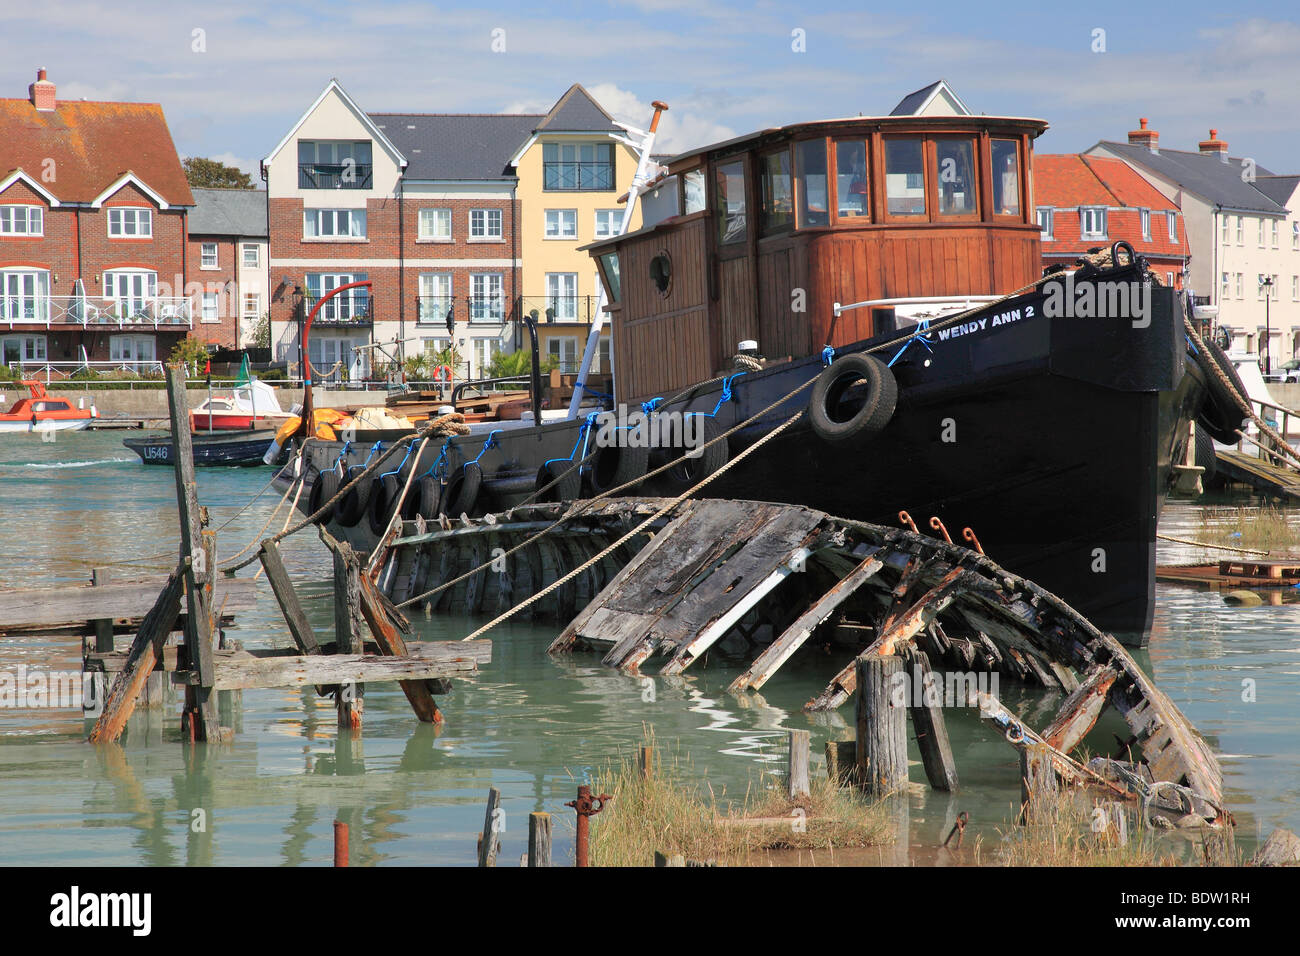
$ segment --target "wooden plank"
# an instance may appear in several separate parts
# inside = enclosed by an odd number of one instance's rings
[[[398,657],[354,654],[283,656],[259,658],[244,651],[216,657],[213,689],[217,691],[277,687],[296,687],[360,682],[397,681],[420,684],[427,679],[472,675],[477,672],[477,664],[470,660],[452,661],[413,657]],[[183,680],[187,673],[181,670],[175,677]]]
[[[527,867],[551,867],[552,825],[551,814],[544,812],[532,812],[529,816],[529,831],[527,861]]]
[[[368,575],[362,574],[360,578],[360,603],[362,613],[382,653],[390,656],[405,657],[407,653],[405,642],[391,620],[375,584]],[[403,680],[401,686],[419,721],[430,723],[442,723],[442,716],[427,686],[420,680]]]
[[[728,689],[733,692],[760,689],[771,677],[833,612],[864,583],[878,573],[884,565],[883,555],[876,554],[862,561],[850,574],[843,578],[811,606],[756,658],[747,670],[734,680]]]
[[[933,789],[949,792],[958,790],[957,772],[943,714],[942,688],[934,688],[934,675],[930,668],[927,654],[916,649],[906,657],[908,674],[911,679],[911,701],[908,709],[927,777]],[[916,699],[918,686],[922,699]]]
[[[116,581],[93,585],[76,585],[47,588],[21,588],[0,590],[0,631],[42,628],[101,619],[141,621],[154,605],[159,592],[167,583],[167,575],[161,574],[128,581]],[[256,585],[250,580],[220,577],[214,583],[214,604],[229,611],[252,609],[256,604]]]
[[[259,556],[273,592],[285,618],[291,635],[300,652],[304,654],[319,654],[319,646],[313,630],[293,587],[277,546],[271,539],[265,539],[262,544]]]
[[[493,786],[489,791],[485,815],[485,820],[478,848],[478,867],[495,867],[500,845],[499,833],[501,829],[504,811],[500,807],[500,791]]]
[[[1106,705],[1110,689],[1119,675],[1118,671],[1108,666],[1093,666],[1085,675],[1084,679],[1059,708],[1056,716],[1043,733],[1044,738],[1052,747],[1067,753],[1073,750],[1083,739],[1096,723]]]
[[[170,633],[179,615],[184,584],[183,563],[169,577],[167,583],[156,599],[155,605],[146,616],[123,665],[106,698],[103,709],[88,738],[92,743],[115,742],[120,736],[134,709],[138,695],[146,682],[162,649],[162,643]]]
[[[434,663],[445,663],[457,667],[463,663],[485,664],[491,661],[491,640],[480,639],[473,641],[412,642],[407,645],[408,657]],[[264,659],[298,657],[294,651],[275,648],[257,648],[251,650],[219,649],[214,652],[214,662],[219,666],[222,661],[240,657]],[[127,652],[100,653],[94,652],[87,656],[85,666],[88,671],[116,672],[125,668],[129,657]],[[188,665],[178,646],[166,646],[155,658],[155,672],[185,671]],[[370,656],[383,656],[375,643],[367,642],[363,653]],[[322,652],[335,650],[333,644],[322,647]]]

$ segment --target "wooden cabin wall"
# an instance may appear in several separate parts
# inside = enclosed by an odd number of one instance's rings
[[[716,300],[713,304],[712,323],[715,332],[710,359],[714,370],[730,364],[730,360],[740,342],[747,340],[761,340],[756,278],[752,259],[746,255],[725,259],[719,256],[717,260]]]

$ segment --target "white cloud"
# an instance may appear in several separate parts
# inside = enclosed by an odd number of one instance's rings
[[[737,134],[733,128],[700,113],[694,98],[689,96],[678,101],[678,105],[669,104],[669,109],[661,118],[654,149],[656,153],[672,154],[732,138]],[[643,130],[647,128],[654,111],[649,101],[612,83],[600,83],[588,88],[588,92],[618,121]]]

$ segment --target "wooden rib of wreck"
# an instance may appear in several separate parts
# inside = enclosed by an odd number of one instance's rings
[[[534,616],[568,623],[550,650],[599,649],[606,665],[634,672],[655,655],[667,658],[660,675],[679,674],[723,640],[745,639],[756,653],[748,668],[730,685],[733,692],[756,690],[814,636],[821,644],[832,631],[863,634],[860,655],[923,652],[935,664],[966,672],[990,672],[1064,691],[1068,697],[1045,737],[1064,752],[1078,745],[1108,705],[1122,715],[1152,779],[1186,786],[1218,805],[1223,780],[1214,754],[1174,704],[1153,684],[1115,638],[1099,630],[1061,599],[972,550],[907,530],[842,519],[800,506],[748,501],[694,500],[682,502],[587,570],[526,609]],[[423,529],[408,523],[381,572],[380,583],[397,604],[410,601],[441,611],[477,614],[505,611],[585,563],[669,503],[665,499],[615,500],[531,505],[479,519],[464,519]],[[823,710],[842,706],[854,692],[856,659],[834,676],[806,709]],[[503,560],[428,598],[421,596],[495,558]],[[566,518],[546,535],[537,534]]]

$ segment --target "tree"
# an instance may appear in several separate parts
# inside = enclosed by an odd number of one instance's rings
[[[251,335],[253,348],[269,348],[271,344],[270,319],[270,313],[268,309],[261,316],[254,327]]]
[[[513,352],[498,352],[493,355],[488,368],[487,377],[496,378],[531,375],[531,349],[520,349]],[[549,373],[555,364],[553,360],[544,356],[539,358],[539,373],[544,376]]]
[[[218,161],[201,157],[187,157],[182,163],[189,185],[193,187],[214,188],[250,189],[253,185],[250,175],[235,167],[228,166]]]

